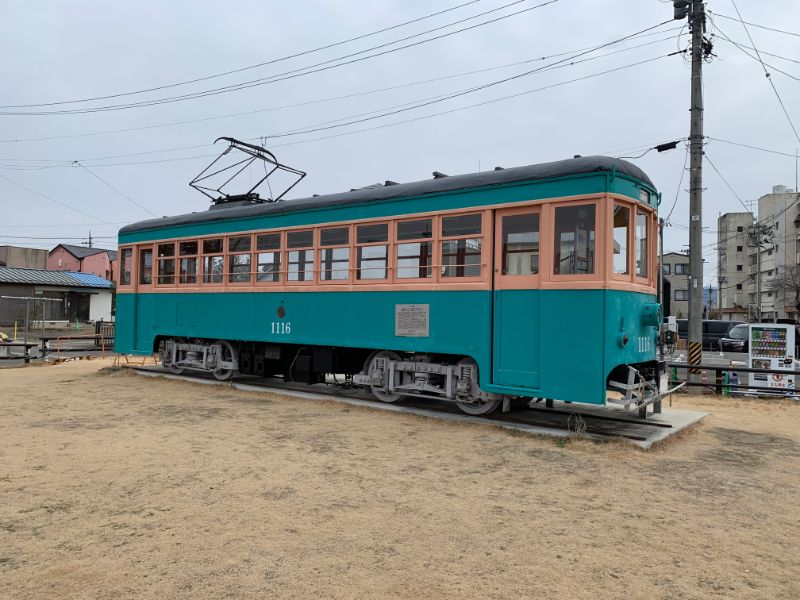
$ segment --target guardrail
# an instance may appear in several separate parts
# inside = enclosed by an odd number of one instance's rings
[[[61,350],[60,344],[62,340],[81,340],[90,339],[94,341],[94,345],[101,348],[102,357],[105,358],[105,342],[106,338],[102,335],[90,334],[91,335],[67,336],[60,336],[55,338],[56,342],[57,360],[61,360],[60,356]],[[65,349],[65,351],[76,350],[76,349]],[[77,349],[79,351],[85,349]]]
[[[724,373],[758,373],[800,377],[800,371],[793,370],[789,371],[729,365],[713,365],[693,364],[680,362],[678,363],[667,363],[667,367],[672,368],[697,369],[715,372],[715,383],[705,382],[695,383],[677,379],[670,379],[670,384],[685,383],[685,387],[704,387],[713,388],[716,394],[722,394],[725,389],[738,389],[758,391],[768,391],[774,394],[797,391],[796,388],[779,388],[746,384],[725,382]]]

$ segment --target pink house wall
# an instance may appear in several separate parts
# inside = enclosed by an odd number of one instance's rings
[[[110,260],[107,252],[103,252],[80,259],[75,258],[73,255],[63,248],[58,248],[49,255],[47,268],[50,270],[65,271],[75,271],[94,274],[105,279],[113,280],[113,276],[115,272],[116,262]]]
[[[80,271],[80,262],[74,256],[64,249],[60,247],[48,255],[47,270],[68,271]]]

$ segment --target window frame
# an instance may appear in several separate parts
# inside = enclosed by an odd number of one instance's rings
[[[437,270],[435,266],[436,258],[437,220],[435,215],[423,215],[409,218],[407,217],[400,218],[393,221],[390,227],[389,237],[394,239],[391,248],[391,258],[393,265],[391,276],[391,281],[403,284],[412,283],[422,283],[433,284],[436,280],[436,276]],[[411,244],[415,243],[430,243],[431,246],[430,251],[428,269],[431,274],[427,277],[398,277],[400,256],[398,254],[400,245]],[[431,238],[420,237],[412,239],[406,239],[400,240],[398,236],[398,229],[401,223],[410,223],[420,221],[431,221]]]
[[[246,286],[251,287],[253,284],[253,275],[254,233],[236,233],[224,236],[224,247],[225,251],[224,278],[225,285],[229,287],[239,287]],[[247,270],[248,279],[245,281],[235,281],[232,279],[235,275],[240,276],[244,274],[243,272],[234,273],[231,263],[232,256],[242,256],[249,255],[248,272]],[[235,238],[249,238],[249,251],[234,251],[230,250],[231,240]]]
[[[604,197],[595,197],[578,200],[568,200],[548,203],[548,220],[547,230],[549,269],[548,277],[550,281],[554,283],[554,287],[570,281],[595,283],[606,280],[611,247],[606,230],[607,224],[612,210],[613,202],[606,202]],[[594,269],[592,273],[576,273],[564,274],[555,272],[556,250],[555,252],[557,208],[573,208],[581,206],[594,206],[595,212]],[[621,280],[630,282],[630,279],[624,278]],[[603,210],[602,206],[606,206],[606,210]]]
[[[614,197],[609,197],[608,224],[609,229],[608,234],[609,239],[608,244],[608,266],[609,280],[627,282],[633,282],[635,269],[635,250],[633,247],[635,243],[635,219],[637,207],[637,203]],[[614,273],[614,256],[613,252],[614,246],[614,208],[617,206],[628,208],[629,214],[626,255],[627,253],[627,273]],[[552,234],[555,235],[554,229]]]
[[[284,284],[285,270],[284,260],[285,240],[285,230],[279,229],[273,229],[254,232],[253,259],[251,266],[254,273],[253,282],[254,287],[280,287]],[[259,281],[259,255],[263,253],[277,253],[279,261],[278,278],[270,280]],[[279,244],[276,249],[258,250],[258,238],[265,235],[279,235]]]
[[[486,262],[487,258],[486,248],[487,236],[487,230],[490,226],[487,217],[487,212],[483,210],[470,208],[465,210],[456,211],[437,215],[434,233],[436,244],[434,251],[436,282],[441,284],[484,281],[487,268]],[[481,246],[478,264],[478,275],[444,276],[444,267],[461,266],[465,267],[472,266],[466,263],[462,265],[444,265],[443,258],[443,243],[456,240],[479,239]],[[448,218],[467,216],[477,215],[480,217],[481,231],[477,234],[468,234],[449,236],[445,236],[443,232],[444,220]]]
[[[330,223],[318,228],[315,239],[317,243],[314,245],[315,251],[315,265],[318,265],[318,274],[317,276],[318,284],[323,286],[334,285],[349,285],[354,278],[355,271],[354,258],[355,254],[354,249],[355,224],[351,223],[338,224],[334,223]],[[323,254],[325,250],[332,250],[346,248],[348,257],[347,275],[347,279],[323,279],[324,270],[323,259]],[[347,229],[348,240],[347,244],[340,244],[322,245],[322,232],[334,229]],[[344,269],[337,269],[333,272],[339,272]]]
[[[508,289],[537,289],[541,287],[543,271],[550,266],[550,262],[545,251],[545,244],[550,242],[550,236],[545,234],[546,223],[542,204],[535,204],[522,207],[496,210],[495,215],[494,248],[495,263],[494,268],[495,283],[497,288]],[[537,274],[527,274],[511,275],[503,273],[503,221],[505,217],[534,214],[538,216],[539,232],[539,267]]]
[[[151,268],[153,274],[152,276],[153,282],[156,287],[176,287],[178,278],[177,265],[177,240],[169,240],[165,241],[158,241],[153,244],[153,264]],[[162,277],[161,269],[162,267],[162,261],[172,260],[173,265],[172,282],[166,283],[161,281]],[[163,258],[159,256],[159,247],[172,244],[173,252],[171,256],[167,256]]]
[[[223,235],[214,235],[198,239],[200,245],[198,249],[201,260],[199,271],[199,285],[203,286],[220,287],[225,285],[227,276],[226,269],[227,260],[225,252],[226,246],[226,237]],[[218,274],[220,277],[220,281],[206,281],[206,259],[212,257],[222,257],[222,272]],[[221,240],[221,250],[218,252],[206,252],[204,246],[206,241]],[[212,272],[207,275],[212,278],[215,274]]]
[[[689,298],[689,290],[687,289],[677,289],[677,287],[674,291],[673,297],[674,301],[688,302]],[[678,292],[685,292],[686,297],[684,298],[678,298]]]
[[[134,276],[134,265],[136,261],[136,254],[134,246],[125,246],[120,248],[119,249],[119,261],[118,286],[122,288],[129,288],[134,286],[135,279]],[[129,253],[128,260],[128,283],[123,283],[123,276],[125,272],[125,252]]]
[[[357,285],[378,285],[389,284],[394,281],[394,263],[392,259],[392,250],[395,237],[395,229],[393,226],[393,219],[380,219],[354,223],[351,241],[351,256],[353,272],[352,279],[353,283]],[[386,247],[386,263],[385,267],[386,273],[384,278],[373,278],[363,279],[360,277],[361,269],[359,258],[359,249],[363,247],[376,247],[381,246]],[[387,229],[386,241],[372,242],[358,242],[358,227],[373,226],[375,225],[386,225]]]
[[[283,285],[291,287],[300,286],[312,286],[317,284],[318,274],[317,253],[319,237],[318,230],[319,228],[312,225],[301,226],[288,228],[282,230],[282,245],[284,249],[282,258],[284,262],[281,266],[283,273],[282,281]],[[292,252],[307,251],[311,250],[311,262],[310,269],[304,270],[304,274],[310,273],[311,277],[308,279],[294,281],[290,279],[290,268],[289,254]],[[312,235],[310,246],[296,247],[289,247],[289,235],[292,233],[303,232],[310,231]]]
[[[195,286],[199,285],[200,279],[200,256],[201,244],[200,240],[195,238],[191,239],[182,239],[177,241],[176,272],[176,284],[183,287],[190,286]],[[186,259],[195,259],[194,282],[186,282],[182,281],[183,276],[182,269],[182,261]],[[181,245],[187,243],[195,243],[197,246],[195,253],[185,255],[181,254]]]

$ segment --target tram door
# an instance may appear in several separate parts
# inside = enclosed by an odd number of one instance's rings
[[[539,256],[540,224],[541,216],[539,208],[497,210],[495,217],[493,309],[493,383],[535,389],[540,386],[540,351],[539,328],[540,323]]]

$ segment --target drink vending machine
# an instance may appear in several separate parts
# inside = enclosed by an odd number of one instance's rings
[[[749,366],[753,368],[768,369],[778,371],[795,371],[794,363],[795,353],[795,329],[793,325],[785,324],[749,324]],[[790,374],[774,373],[750,373],[750,385],[771,388],[778,390],[795,390],[794,376]]]

